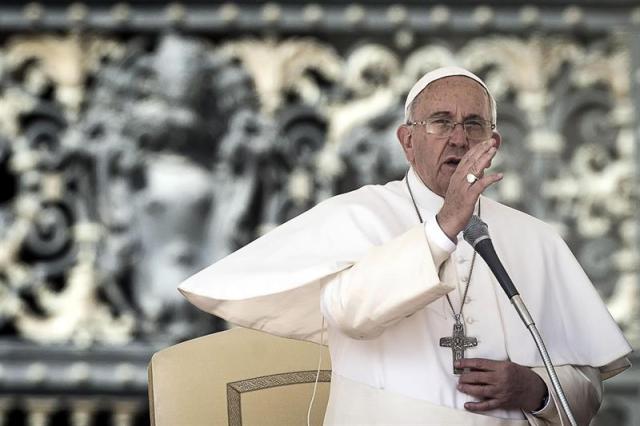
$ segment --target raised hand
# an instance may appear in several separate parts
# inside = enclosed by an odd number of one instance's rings
[[[484,170],[490,166],[491,162],[497,151],[497,142],[493,138],[473,146],[463,157],[452,175],[444,199],[444,205],[436,216],[438,222],[442,230],[456,244],[458,233],[462,231],[468,223],[480,194],[489,186],[502,179],[502,173],[488,175],[484,176]],[[475,175],[479,179],[472,183],[467,180],[467,174]]]

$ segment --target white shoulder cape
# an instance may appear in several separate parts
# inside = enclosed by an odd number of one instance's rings
[[[364,256],[373,246],[382,244],[400,235],[417,224],[416,214],[403,181],[394,181],[383,186],[371,185],[327,200],[189,278],[178,288],[188,300],[199,308],[236,324],[291,338],[319,341],[321,324],[320,299],[322,285],[334,274],[348,268]],[[604,378],[610,377],[630,366],[624,357],[632,350],[584,272],[562,239],[546,224],[530,216],[482,197],[483,220],[488,224],[495,248],[532,315],[544,339],[554,364],[588,365],[600,368]],[[505,295],[500,294],[499,303],[505,326],[505,340],[511,361],[531,367],[543,365],[532,339]]]

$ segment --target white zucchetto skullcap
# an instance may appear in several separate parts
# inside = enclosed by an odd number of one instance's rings
[[[405,104],[405,121],[409,121],[409,113],[410,105],[419,94],[431,83],[442,78],[454,76],[464,76],[472,79],[479,83],[486,91],[490,99],[491,115],[491,120],[495,125],[496,121],[497,111],[495,99],[494,99],[485,83],[477,76],[464,68],[453,66],[448,66],[435,69],[427,73],[414,84],[407,96]]]

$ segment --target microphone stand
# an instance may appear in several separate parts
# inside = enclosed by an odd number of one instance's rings
[[[531,334],[543,360],[545,368],[551,380],[554,389],[560,401],[563,410],[572,426],[578,426],[561,385],[554,368],[542,338],[528,310],[518,293],[509,299]]]
[[[556,373],[542,338],[518,291],[514,285],[499,259],[494,249],[489,234],[487,224],[482,221],[478,216],[472,216],[469,223],[463,233],[465,239],[486,262],[529,331],[533,338],[544,363],[545,368],[551,380],[554,389],[560,401],[563,410],[572,426],[577,426],[576,422]]]

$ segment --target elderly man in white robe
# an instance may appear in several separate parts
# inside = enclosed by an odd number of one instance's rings
[[[483,191],[503,176],[485,173],[502,142],[496,127],[496,103],[483,81],[465,69],[450,66],[427,73],[410,91],[405,104],[406,121],[396,132],[410,166],[405,179],[382,185],[370,185],[325,201],[183,282],[179,290],[197,307],[241,325],[288,337],[318,341],[326,318],[333,373],[325,424],[519,425],[567,424],[534,343],[485,263],[460,236],[474,213],[490,226],[493,243],[545,339],[578,424],[588,424],[599,408],[602,396],[601,381],[626,369],[631,349],[568,248],[549,225],[482,196]],[[451,346],[454,340],[463,343],[464,351]]]

